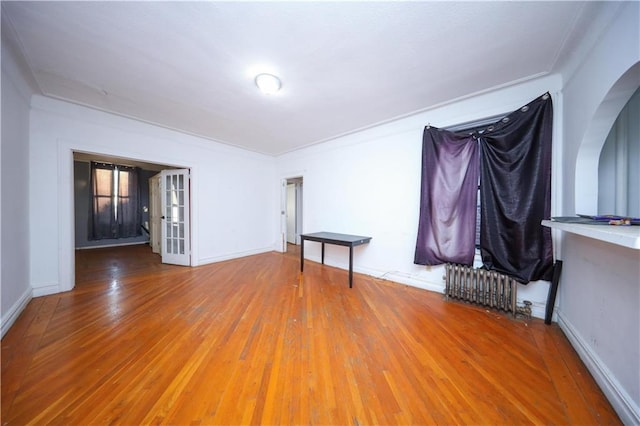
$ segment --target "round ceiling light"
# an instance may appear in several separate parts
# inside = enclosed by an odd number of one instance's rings
[[[277,93],[281,89],[282,85],[280,79],[272,74],[263,73],[255,76],[255,83],[258,88],[265,94],[269,95]]]

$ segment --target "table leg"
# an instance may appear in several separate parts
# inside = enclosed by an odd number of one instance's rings
[[[302,239],[301,242],[300,254],[301,272],[303,272],[304,262],[304,239]]]
[[[353,276],[353,247],[351,244],[349,247],[349,287],[352,288]]]
[[[321,263],[324,264],[325,250],[325,244],[326,243],[322,242],[321,255]]]

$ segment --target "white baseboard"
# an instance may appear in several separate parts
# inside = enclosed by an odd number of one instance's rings
[[[444,281],[435,281],[424,276],[397,271],[383,272],[367,268],[362,268],[354,267],[354,271],[377,278],[411,286],[438,293],[444,294],[445,290],[445,286]],[[545,301],[529,301],[533,302],[531,306],[532,311],[531,313],[534,318],[544,319],[546,314],[546,305]],[[329,264],[327,265],[343,269],[348,270],[348,265],[344,264]],[[518,297],[517,302],[518,306],[523,306],[525,298]],[[318,262],[322,259],[311,256],[305,259]],[[556,320],[556,313],[554,312],[552,320]]]
[[[558,323],[587,368],[591,373],[616,412],[624,424],[629,425],[640,425],[640,408],[637,403],[632,400],[630,396],[603,362],[600,358],[591,348],[570,322],[563,316],[561,312],[558,312]]]
[[[386,280],[419,288],[437,293],[444,294],[445,290],[445,286],[444,281],[436,281],[422,275],[408,273],[397,271],[390,271],[384,272],[368,268],[354,267],[354,272],[365,274],[379,279]],[[530,300],[532,303],[531,307],[532,311],[532,317],[542,319],[544,319],[546,314],[546,305],[545,301],[540,301]],[[348,264],[335,264],[325,259],[325,264],[334,267],[341,269],[348,270]],[[320,256],[305,256],[305,260],[313,261],[318,263],[322,262]],[[518,297],[517,302],[518,306],[523,306],[525,298]],[[556,320],[556,313],[554,312],[552,320]]]
[[[442,282],[434,282],[418,277],[400,273],[391,272],[386,274],[381,278],[408,285],[439,293],[444,294],[445,290],[445,284]],[[535,318],[544,319],[546,313],[545,309],[546,305],[544,302],[539,302],[533,301],[531,307],[531,315]],[[523,306],[525,299],[517,298],[517,306]],[[554,312],[554,319],[556,316]]]
[[[44,285],[32,288],[33,297],[39,297],[54,294],[61,293],[62,291],[57,283],[54,284]]]
[[[265,253],[274,251],[273,246],[266,247],[252,250],[232,253],[226,255],[203,258],[198,259],[197,265],[202,265],[206,264],[219,262],[227,260],[235,259],[253,255]]]
[[[118,243],[99,245],[94,245],[88,246],[76,247],[75,250],[85,250],[96,249],[105,248],[122,247],[127,246],[138,245],[149,244],[149,241],[140,241],[136,242],[122,243]]]
[[[407,285],[442,294],[444,294],[445,286],[443,282],[434,282],[419,276],[400,272],[395,271],[384,273],[383,275],[372,273],[362,272],[380,279],[387,280]]]
[[[14,323],[19,316],[33,297],[33,293],[31,289],[27,289],[6,313],[2,316],[1,323],[1,336],[4,337],[6,333]]]

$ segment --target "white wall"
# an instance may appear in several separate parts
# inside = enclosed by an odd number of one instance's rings
[[[1,264],[0,282],[1,292],[1,328],[3,337],[8,329],[31,298],[31,292],[29,272],[29,226],[27,212],[29,208],[28,188],[29,176],[29,101],[32,91],[27,82],[22,78],[19,64],[14,54],[13,47],[6,44],[4,34],[2,38],[1,95],[2,100],[1,111],[2,122],[0,158],[1,164],[0,178],[1,186],[0,230],[1,238],[0,254]]]
[[[640,251],[564,233],[561,237],[564,265],[560,285],[559,323],[626,424],[640,424]],[[597,210],[598,166],[599,151],[620,110],[640,84],[640,2],[628,2],[621,7],[617,16],[574,74],[568,78],[563,89],[564,138],[562,188],[565,195],[562,210],[564,215]]]
[[[271,157],[67,103],[35,95],[32,100],[30,146],[30,261],[31,282],[35,296],[69,290],[74,286],[73,150],[110,155],[189,168],[192,173],[192,264],[196,265],[273,250],[277,233],[278,203],[278,189],[270,184],[275,179],[275,160]]]
[[[329,231],[369,236],[373,237],[370,244],[354,248],[354,270],[363,273],[435,291],[443,292],[443,267],[427,267],[413,264],[418,222],[421,164],[422,132],[426,124],[444,127],[510,112],[548,91],[553,94],[560,89],[560,77],[551,76],[514,87],[503,89],[439,107],[423,113],[321,144],[283,155],[278,158],[278,177],[304,176],[303,232]],[[519,300],[527,299],[533,302],[534,315],[543,318],[548,289],[548,282],[539,282],[519,287]],[[348,269],[348,248],[326,246],[325,263],[342,268]],[[316,261],[320,261],[320,244],[305,243],[305,256]]]

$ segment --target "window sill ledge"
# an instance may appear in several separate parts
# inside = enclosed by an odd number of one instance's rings
[[[608,242],[617,245],[637,250],[640,250],[640,226],[621,226],[599,225],[591,225],[559,222],[548,220],[543,220],[542,225],[553,229],[557,229],[597,240]]]

